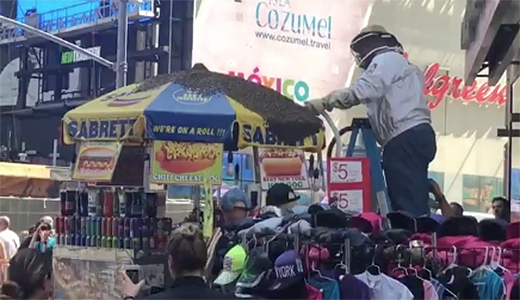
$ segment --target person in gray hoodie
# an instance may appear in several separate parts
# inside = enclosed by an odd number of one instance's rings
[[[404,55],[402,46],[394,35],[386,31],[382,26],[372,25],[363,29],[352,41],[350,47],[357,65],[364,71],[350,87],[334,91],[325,97],[307,101],[306,107],[318,114],[335,108],[345,110],[361,104],[366,105],[368,118],[377,141],[383,148],[383,167],[391,205],[393,210],[406,212],[414,216],[428,215],[430,211],[428,203],[429,195],[428,168],[436,153],[436,144],[435,133],[431,125],[431,115],[423,93],[424,79],[422,71],[416,66],[410,63]]]

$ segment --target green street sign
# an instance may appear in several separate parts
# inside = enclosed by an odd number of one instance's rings
[[[70,51],[62,53],[61,60],[61,64],[70,64],[74,62],[74,51]]]
[[[63,65],[70,64],[78,62],[90,60],[93,58],[89,57],[91,56],[85,55],[76,51],[67,51],[62,53],[61,58],[61,64]],[[100,56],[101,52],[101,47],[98,46],[84,49],[94,54],[95,55]]]

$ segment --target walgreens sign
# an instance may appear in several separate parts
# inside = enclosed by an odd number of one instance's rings
[[[469,86],[465,86],[462,77],[443,75],[439,76],[440,65],[438,63],[434,63],[427,68],[424,74],[425,79],[424,94],[433,98],[429,103],[430,109],[434,109],[442,103],[446,96],[450,97],[455,100],[459,100],[465,102],[475,102],[481,104],[493,104],[501,106],[506,104],[507,86],[499,85],[492,87],[485,82],[479,84],[475,81]]]

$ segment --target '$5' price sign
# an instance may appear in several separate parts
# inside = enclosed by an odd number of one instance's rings
[[[336,198],[336,207],[341,210],[345,212],[350,212],[359,213],[363,212],[363,191],[359,189],[355,190],[341,191],[336,191],[332,192],[332,197]]]
[[[362,163],[359,161],[335,161],[331,163],[330,178],[330,183],[343,183],[350,182],[348,183],[363,182],[362,169]]]

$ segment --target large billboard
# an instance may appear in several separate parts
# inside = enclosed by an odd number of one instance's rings
[[[313,98],[324,96],[333,90],[344,87],[349,79],[353,65],[353,61],[348,44],[364,25],[372,5],[372,0],[329,0],[325,6],[321,1],[307,0],[266,0],[218,1],[202,0],[197,3],[194,24],[193,63],[202,62],[212,71],[233,74],[272,88],[300,103]],[[333,120],[339,120],[335,115],[337,110],[332,114]]]

